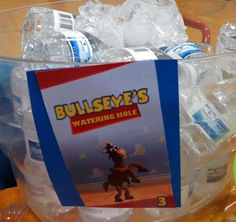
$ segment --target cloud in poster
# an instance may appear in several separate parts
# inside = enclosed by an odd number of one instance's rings
[[[142,156],[147,154],[146,151],[146,150],[141,144],[137,144],[135,147],[134,154],[133,152],[132,156]]]
[[[112,143],[110,141],[103,137],[99,137],[98,139],[98,143],[97,143],[96,147],[101,149],[105,147],[106,143]]]
[[[81,153],[79,157],[80,160],[84,160],[88,158],[88,157],[85,153]]]
[[[101,169],[97,168],[94,168],[93,171],[92,176],[89,177],[92,178],[99,178],[104,177],[104,173]]]

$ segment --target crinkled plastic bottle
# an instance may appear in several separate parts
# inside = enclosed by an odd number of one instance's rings
[[[47,172],[44,161],[43,162],[43,157],[33,117],[32,113],[33,112],[29,109],[23,112],[23,122],[22,127],[24,134],[26,146],[26,153],[24,163],[24,169],[22,172],[24,176],[25,184],[23,185],[26,190],[26,199],[30,207],[36,212],[46,217],[50,215],[50,217],[56,217],[66,213],[73,209],[72,207],[63,207],[60,202],[52,185]]]
[[[221,157],[219,157],[204,164],[195,167],[194,180],[194,195],[197,201],[196,205],[198,206],[197,209],[201,207],[201,204],[205,203],[209,203],[212,199],[220,194],[228,183],[229,183],[230,179],[229,172],[229,154],[227,153]]]
[[[199,135],[199,138],[206,138],[209,142],[209,144],[213,144],[217,148],[221,148],[217,146],[219,146],[227,139],[228,139],[234,135],[234,128],[230,122],[226,117],[221,115],[222,110],[218,110],[210,100],[208,100],[206,96],[202,93],[200,88],[196,86],[198,81],[199,75],[196,71],[195,67],[191,64],[186,63],[182,63],[180,70],[180,72],[186,73],[185,76],[189,76],[189,80],[188,85],[185,80],[185,87],[180,87],[180,100],[183,108],[191,120],[194,131],[193,135]]]
[[[80,31],[73,31],[69,30],[65,31],[48,31],[46,32],[42,32],[37,35],[34,35],[25,47],[24,50],[24,56],[23,54],[24,59],[28,59],[40,61],[45,62],[52,62],[75,63],[84,63],[89,62],[94,52],[108,48],[102,41],[90,34],[86,32]],[[55,68],[60,66],[60,64],[54,64]],[[61,64],[61,66],[66,66],[66,64]]]
[[[75,67],[74,63],[84,63],[89,62],[94,52],[105,49],[108,47],[97,38],[86,32],[82,32],[69,30],[54,31],[46,30],[45,26],[45,30],[40,32],[34,33],[28,41],[23,50],[23,58],[28,60],[32,60],[39,61],[36,63],[26,63],[22,65],[24,66],[13,68],[11,76],[11,89],[13,96],[13,104],[15,109],[14,114],[15,118],[20,125],[22,121],[22,115],[23,111],[27,108],[28,104],[30,104],[27,84],[26,71],[33,70],[37,70],[50,68],[71,67]]]
[[[37,133],[31,109],[30,110],[29,108],[24,111],[23,116],[22,131],[23,129],[25,139],[26,147],[25,165],[32,174],[33,176],[36,171],[38,173],[34,176],[47,180],[49,178],[48,177],[45,165],[43,159],[43,157]]]
[[[228,169],[229,161],[229,153],[234,149],[234,145],[229,146],[230,142],[235,136],[235,125],[231,119],[231,113],[226,111],[218,104],[210,97],[205,96],[197,84],[198,82],[198,74],[192,64],[184,62],[185,63],[180,63],[179,70],[180,73],[185,73],[184,76],[189,75],[189,79],[185,78],[184,84],[180,84],[180,99],[182,107],[182,114],[185,113],[186,118],[181,121],[182,125],[181,129],[182,133],[182,138],[189,147],[189,151],[193,154],[194,176],[194,189],[193,194],[195,201],[193,204],[193,211],[200,209],[203,205],[208,203],[222,191],[229,181]]]
[[[207,44],[190,42],[185,42],[180,44],[173,47],[162,48],[163,51],[167,54],[174,59],[180,60],[185,59],[197,58],[198,59],[186,61],[189,63],[193,64],[195,67],[198,74],[198,78],[204,78],[208,75],[209,75],[213,68],[204,57],[208,56],[212,52],[212,48],[211,45]]]
[[[92,62],[103,63],[123,62],[137,61],[146,60],[168,59],[170,59],[170,57],[158,49],[156,48],[139,47],[136,47],[132,48],[113,48],[101,51],[95,53],[92,59]]]
[[[50,30],[58,31],[63,30],[74,30],[74,26],[75,24],[74,20],[76,16],[76,15],[67,12],[55,10],[47,8],[41,7],[32,7],[28,12],[25,18],[24,23],[22,39],[22,47],[24,48],[27,43],[31,40],[32,36],[40,32],[46,32]]]
[[[225,81],[229,80],[233,78],[236,78],[236,21],[231,21],[222,25],[219,33],[217,38],[217,42],[216,53],[218,54],[222,54],[231,53],[235,52],[234,54],[224,55],[219,61],[217,65],[218,65],[220,70],[221,70],[221,81]]]
[[[80,14],[76,19],[75,25],[77,30],[79,29],[87,31],[99,38],[111,47],[115,48],[144,46],[149,47],[160,47],[173,46],[181,43],[187,41],[187,36],[185,32],[185,26],[181,15],[174,0],[128,0],[123,3],[114,7],[113,5],[102,4],[99,2],[88,2],[84,5],[80,7]]]
[[[22,126],[23,116],[23,112],[30,108],[31,104],[29,96],[28,85],[27,79],[26,72],[30,70],[41,70],[47,68],[47,65],[42,63],[37,64],[37,63],[33,64],[27,63],[21,63],[23,64],[14,67],[11,72],[10,79],[10,85],[12,96],[12,101],[14,109],[14,117],[16,121],[16,123],[20,126]]]
[[[92,56],[94,52],[107,48],[107,46],[100,40],[96,37],[85,31],[75,31],[74,15],[70,13],[49,9],[41,7],[32,7],[28,12],[25,18],[23,30],[22,42],[23,46],[23,59],[42,61],[43,62],[50,62],[79,63],[88,62]],[[59,67],[60,65],[55,66]]]
[[[30,105],[29,97],[28,92],[27,80],[26,75],[26,68],[22,66],[17,66],[12,69],[11,76],[10,78],[11,84],[12,100],[14,108],[14,116],[18,124],[21,125],[22,123],[23,113]]]
[[[229,53],[233,51],[236,51],[236,21],[229,21],[221,26],[220,31],[217,38],[217,45],[216,50],[218,54]]]
[[[188,212],[191,208],[192,204],[192,200],[194,189],[194,176],[193,178],[194,171],[192,158],[193,158],[192,154],[189,151],[188,145],[186,144],[184,140],[181,140],[181,191],[181,207],[179,208],[170,209],[166,208],[167,209],[156,208],[158,209],[152,208],[145,208],[145,211],[153,218],[158,221],[174,221],[179,217],[180,217]]]

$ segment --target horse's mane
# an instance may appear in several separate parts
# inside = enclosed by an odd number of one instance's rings
[[[117,147],[109,143],[107,143],[105,147],[103,148],[105,148],[104,153],[107,153],[109,157],[109,159],[115,160],[117,157],[117,149],[118,151],[119,147]]]

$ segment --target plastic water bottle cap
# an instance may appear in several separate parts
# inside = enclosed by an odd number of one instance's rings
[[[236,50],[236,21],[232,21],[225,24],[221,27],[220,33],[218,39],[224,46],[225,48],[233,50]]]
[[[195,67],[193,65],[186,62],[179,62],[179,80],[180,84],[183,89],[190,88],[195,85],[198,81],[198,74]]]
[[[236,21],[231,21],[233,22],[228,22],[223,25],[220,32],[226,36],[229,37],[236,37]]]

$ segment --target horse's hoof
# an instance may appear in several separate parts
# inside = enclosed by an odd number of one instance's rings
[[[126,200],[130,200],[134,199],[134,197],[130,195],[126,196],[125,197]]]
[[[103,184],[104,189],[107,193],[108,189],[109,184],[105,182],[104,184],[103,182]]]
[[[138,169],[138,172],[144,172],[142,173],[148,172],[148,169],[143,167],[143,168]]]
[[[140,180],[136,178],[133,178],[130,180],[134,183],[141,183],[141,181]]]
[[[119,198],[115,198],[115,202],[123,202],[123,199]]]

